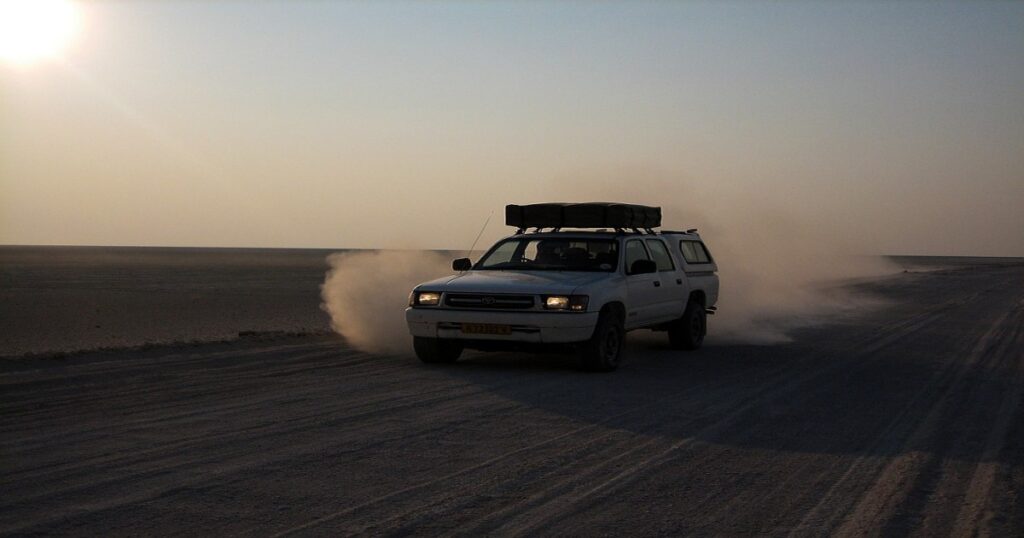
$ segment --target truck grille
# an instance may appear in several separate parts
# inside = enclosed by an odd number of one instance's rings
[[[534,305],[534,300],[533,296],[527,295],[506,295],[484,294],[457,293],[453,294],[446,294],[445,299],[445,304],[452,307],[461,308],[486,309],[531,309]]]

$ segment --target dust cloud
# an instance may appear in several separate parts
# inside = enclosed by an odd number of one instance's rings
[[[411,289],[421,282],[451,274],[451,256],[433,251],[389,250],[385,251],[358,251],[333,254],[327,258],[330,268],[321,287],[322,307],[330,316],[332,328],[344,337],[350,345],[362,350],[375,353],[407,353],[411,348],[411,340],[405,322],[404,311]]]
[[[791,218],[783,218],[759,211],[750,211],[746,215],[712,227],[702,234],[718,264],[721,288],[717,314],[709,319],[709,340],[717,341],[764,344],[790,341],[794,329],[839,321],[850,316],[866,313],[883,304],[882,299],[847,284],[897,272],[897,268],[881,257],[865,255],[857,246],[843,241],[817,223]]]
[[[771,344],[791,341],[793,331],[800,328],[841,321],[851,316],[866,314],[885,303],[882,299],[847,284],[899,272],[899,268],[878,254],[871,243],[856,230],[842,229],[829,219],[786,203],[786,199],[709,187],[684,173],[671,174],[647,169],[629,167],[611,170],[590,170],[554,181],[550,192],[542,193],[540,200],[522,200],[514,203],[527,203],[563,199],[583,201],[604,200],[662,206],[664,231],[697,228],[719,266],[720,294],[717,313],[709,318],[709,344],[722,343]]]
[[[878,255],[853,231],[834,228],[828,221],[740,195],[704,194],[687,191],[683,186],[640,177],[626,187],[620,182],[577,184],[570,181],[560,182],[559,192],[546,193],[537,199],[516,199],[512,203],[603,200],[659,205],[663,208],[663,230],[698,228],[718,264],[721,288],[717,314],[709,318],[709,343],[771,344],[791,341],[795,329],[839,321],[853,315],[862,315],[883,304],[882,300],[847,284],[899,272],[899,268]],[[450,261],[454,255],[425,250],[352,252],[332,255],[328,258],[331,268],[322,287],[323,308],[331,315],[332,326],[354,346],[370,352],[408,352],[411,346],[403,314],[410,290],[420,282],[451,274]],[[571,198],[565,192],[578,193]]]

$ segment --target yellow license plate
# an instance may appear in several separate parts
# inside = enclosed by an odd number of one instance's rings
[[[461,332],[468,334],[508,335],[511,334],[511,325],[489,324],[463,323],[461,325]]]

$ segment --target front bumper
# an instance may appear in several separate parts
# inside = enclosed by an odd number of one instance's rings
[[[406,318],[410,333],[414,336],[451,339],[480,340],[537,343],[569,343],[587,341],[592,335],[598,319],[598,312],[581,313],[563,312],[507,312],[473,311],[439,308],[416,308],[408,307],[406,311]],[[467,334],[462,332],[461,323],[507,325],[511,326],[511,334],[502,335],[484,334]]]

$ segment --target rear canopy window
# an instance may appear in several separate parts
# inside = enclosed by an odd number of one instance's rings
[[[647,239],[647,245],[656,264],[658,271],[673,271],[675,267],[667,248],[661,240],[653,239]]]
[[[710,263],[711,259],[705,247],[701,242],[692,240],[680,240],[680,249],[685,261],[688,263]]]

